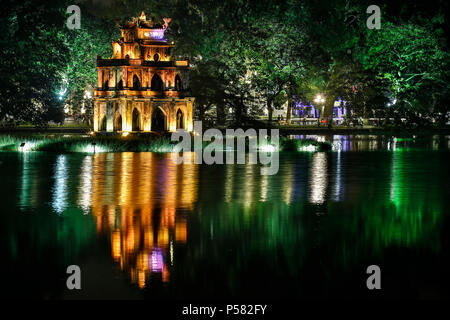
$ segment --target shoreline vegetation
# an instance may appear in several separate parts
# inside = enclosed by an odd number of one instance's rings
[[[59,135],[43,134],[39,135],[21,134],[10,134],[4,135],[0,134],[0,151],[19,152],[37,151],[46,152],[73,153],[128,152],[150,152],[163,153],[174,152],[174,148],[179,142],[171,140],[169,135],[131,135],[124,137],[117,135]],[[313,139],[291,139],[281,135],[278,148],[271,144],[263,143],[257,143],[258,151],[264,152],[283,151],[287,152],[316,151],[326,151],[332,149],[332,143],[324,141],[317,141]],[[212,142],[204,141],[201,148],[203,149]],[[245,139],[246,151],[248,151],[249,147],[248,139]],[[194,139],[192,139],[191,151],[194,151]],[[223,151],[226,151],[225,144]],[[235,147],[237,142],[235,137]]]
[[[450,126],[436,127],[413,128],[395,127],[380,127],[368,126],[360,127],[338,126],[334,126],[331,128],[324,126],[318,127],[317,125],[313,126],[273,126],[272,129],[279,129],[280,135],[324,134],[362,134],[387,135],[391,134],[396,135],[410,135],[433,134],[450,134]],[[0,136],[4,135],[29,134],[88,134],[92,130],[87,126],[82,126],[76,125],[62,126],[37,127],[29,125],[31,126],[5,127],[0,127]],[[156,135],[153,133],[144,133],[141,135]],[[224,132],[226,128],[218,128]],[[248,128],[242,127],[245,131]],[[209,129],[205,127],[204,130]]]
[[[24,128],[16,127],[7,131],[0,127],[0,151],[18,152],[35,151],[67,153],[119,152],[157,152],[161,153],[174,152],[174,147],[179,142],[171,141],[169,132],[165,134],[149,133],[131,134],[125,137],[118,133],[102,133],[90,135],[89,127],[58,127],[36,128],[28,127]],[[311,152],[333,150],[333,145],[327,141],[318,141],[312,138],[302,137],[293,138],[289,136],[328,135],[389,135],[400,137],[427,135],[450,135],[450,127],[436,128],[425,128],[421,130],[408,130],[403,128],[345,127],[334,127],[330,129],[325,127],[289,127],[285,128],[279,127],[280,137],[279,148],[275,148],[271,145],[257,145],[258,151],[273,151],[294,152],[307,151]],[[246,151],[248,151],[248,139],[245,139]],[[211,142],[203,142],[203,149]],[[191,150],[194,150],[193,140]]]

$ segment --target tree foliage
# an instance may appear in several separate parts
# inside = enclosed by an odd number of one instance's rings
[[[326,108],[330,114],[336,97],[346,100],[357,115],[368,115],[371,111],[385,108],[389,99],[397,101],[395,107],[411,114],[439,114],[444,122],[449,103],[448,3],[432,0],[426,6],[419,2],[379,1],[382,12],[382,27],[379,31],[366,28],[367,8],[372,1],[310,0],[232,0],[219,2],[211,0],[180,0],[156,1],[116,0],[100,2],[87,0],[81,2],[82,18],[80,30],[70,30],[65,27],[67,2],[59,3],[37,0],[21,2],[9,1],[8,10],[1,12],[1,54],[0,121],[14,123],[25,121],[45,124],[48,120],[61,121],[64,104],[71,104],[73,112],[78,113],[82,105],[92,106],[91,101],[84,100],[84,92],[96,86],[96,55],[111,56],[111,40],[119,38],[119,34],[116,24],[144,11],[154,19],[173,18],[165,35],[176,43],[175,56],[189,57],[191,64],[191,84],[198,117],[221,123],[230,117],[238,124],[262,113],[264,107],[270,112],[288,102],[288,119],[295,99],[312,103],[316,94],[323,93],[326,97]],[[57,99],[59,90],[66,91],[61,100]]]

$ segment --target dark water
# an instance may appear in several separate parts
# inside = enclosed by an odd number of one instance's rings
[[[1,194],[2,294],[9,297],[53,298],[126,298],[177,299],[241,297],[259,299],[334,298],[430,298],[449,297],[450,276],[449,207],[449,136],[397,138],[366,136],[318,137],[334,141],[336,152],[280,153],[280,170],[276,176],[260,176],[259,165],[176,165],[169,155],[145,153],[63,154],[41,153],[0,153]],[[80,265],[82,273],[82,291],[66,290],[66,267],[73,264]],[[382,290],[375,292],[366,288],[366,268],[373,263],[381,267]]]

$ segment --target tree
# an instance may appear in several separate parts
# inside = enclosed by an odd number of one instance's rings
[[[52,2],[36,0],[32,2],[28,1],[24,2],[9,1],[5,6],[10,10],[2,10],[0,14],[0,41],[2,48],[0,55],[1,62],[0,67],[0,121],[11,125],[26,121],[30,121],[39,125],[45,125],[49,120],[62,121],[62,109],[57,93],[62,80],[62,70],[67,61],[66,50],[64,43],[62,26],[64,22],[63,8]]]
[[[402,106],[411,112],[426,113],[440,112],[445,114],[448,109],[448,97],[449,92],[448,83],[449,78],[448,74],[450,57],[444,45],[439,29],[434,31],[428,27],[414,24],[395,25],[391,23],[385,23],[383,32],[376,35],[369,32],[368,39],[368,50],[360,57],[367,69],[378,71],[382,77],[390,83],[393,95],[397,100],[398,106]]]
[[[67,92],[63,101],[71,106],[71,112],[77,115],[81,115],[81,108],[84,107],[86,117],[91,117],[93,113],[92,94],[93,88],[97,87],[97,71],[96,66],[97,56],[108,57],[112,56],[112,50],[111,41],[120,38],[120,32],[113,21],[106,19],[99,19],[91,15],[83,9],[81,29],[77,30],[64,29],[64,44],[68,51],[68,58],[69,62],[62,71],[64,76],[65,81],[64,85]]]

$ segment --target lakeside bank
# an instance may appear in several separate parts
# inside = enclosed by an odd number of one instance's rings
[[[324,135],[331,134],[340,134],[344,135],[357,134],[384,135],[399,135],[446,134],[450,134],[450,126],[435,128],[412,128],[390,127],[375,127],[371,126],[361,127],[355,127],[335,126],[331,128],[326,127],[308,126],[275,126],[271,129],[280,129],[280,135],[292,135],[315,134],[320,134]],[[93,130],[86,126],[68,126],[36,127],[27,126],[25,127],[18,126],[20,127],[0,127],[0,135],[13,134],[68,134],[79,135],[88,134]],[[223,132],[227,128],[218,128]],[[150,133],[141,133],[147,135]],[[204,130],[209,129],[205,127]]]
[[[178,141],[171,141],[170,135],[160,135],[156,134],[136,135],[131,134],[125,137],[117,134],[111,135],[85,135],[43,134],[23,134],[18,134],[0,135],[0,151],[19,152],[39,151],[48,152],[73,153],[128,152],[158,152],[162,153],[175,152]],[[280,137],[279,144],[276,145],[267,140],[259,141],[256,145],[257,150],[263,152],[286,151],[286,152],[315,151],[326,151],[332,149],[332,144],[325,141],[318,141],[314,139],[292,139],[285,137]],[[220,151],[237,151],[234,149],[228,149],[225,145],[225,139],[223,147]],[[202,150],[212,142],[206,141],[202,141]],[[249,140],[245,139],[246,150],[249,151]],[[194,139],[191,140],[191,151],[194,151]],[[234,145],[238,145],[235,138]]]

